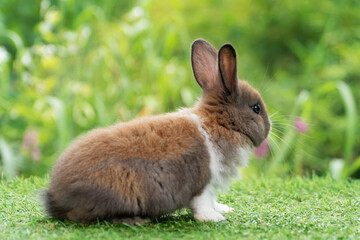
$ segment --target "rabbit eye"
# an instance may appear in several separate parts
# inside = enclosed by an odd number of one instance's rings
[[[252,106],[251,107],[256,114],[259,114],[261,110],[261,108],[260,104],[256,104]]]

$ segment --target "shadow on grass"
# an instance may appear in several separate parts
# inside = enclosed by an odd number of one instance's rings
[[[108,221],[99,220],[89,224],[85,224],[73,222],[67,219],[63,220],[59,220],[57,219],[44,217],[36,221],[37,224],[40,224],[47,228],[48,226],[50,229],[61,228],[70,228],[74,229],[95,228],[132,228],[130,229],[139,228],[167,227],[173,227],[176,225],[193,226],[195,230],[198,226],[204,224],[195,220],[190,210],[184,209],[179,210],[172,214],[168,214],[154,219],[149,223],[142,225],[137,224],[133,225],[125,224],[127,223],[122,223],[114,224]]]

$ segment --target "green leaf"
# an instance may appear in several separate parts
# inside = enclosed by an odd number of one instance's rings
[[[352,158],[355,145],[356,132],[357,116],[356,105],[354,97],[351,91],[349,86],[344,82],[340,80],[337,86],[343,101],[345,107],[346,113],[346,133],[344,145],[344,158],[346,166],[350,166],[350,162]]]
[[[16,158],[11,148],[6,141],[2,138],[0,138],[0,151],[1,159],[3,163],[5,171],[5,174],[7,178],[11,178],[16,176],[16,172],[17,168],[16,163]]]

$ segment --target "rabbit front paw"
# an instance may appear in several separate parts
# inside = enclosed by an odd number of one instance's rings
[[[202,222],[206,222],[211,221],[215,222],[224,221],[225,219],[225,217],[223,216],[218,212],[211,208],[207,208],[209,209],[202,209],[198,211],[196,211],[194,215],[195,219],[196,219]]]
[[[219,203],[215,202],[214,205],[215,210],[220,213],[230,213],[234,212],[234,209],[224,204]]]

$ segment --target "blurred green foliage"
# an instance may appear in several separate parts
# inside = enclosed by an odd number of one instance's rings
[[[267,104],[274,124],[272,138],[269,142],[271,154],[257,155],[247,171],[251,175],[260,171],[278,175],[316,173],[323,174],[331,168],[334,176],[340,171],[340,176],[359,176],[360,158],[360,127],[358,123],[360,87],[360,2],[353,0],[338,1],[334,0],[305,1],[266,0],[182,1],[178,0],[164,1],[114,1],[36,0],[30,1],[2,0],[0,7],[0,170],[9,176],[20,174],[28,176],[34,174],[41,175],[48,172],[59,154],[75,137],[92,128],[109,125],[117,121],[126,121],[138,116],[167,112],[183,106],[192,106],[202,92],[193,79],[190,61],[190,45],[193,40],[200,37],[208,40],[218,47],[227,42],[233,43],[238,53],[238,75],[259,89]],[[295,124],[305,125],[304,129]]]

